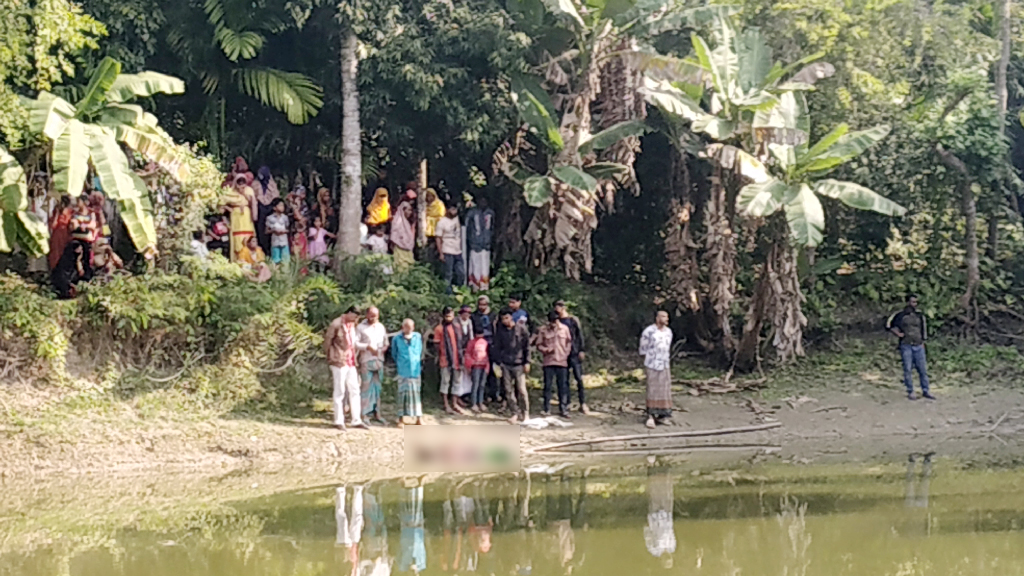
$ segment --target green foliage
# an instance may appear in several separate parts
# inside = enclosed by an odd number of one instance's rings
[[[10,148],[20,147],[26,141],[25,124],[27,119],[24,109],[18,105],[18,94],[23,90],[48,90],[66,78],[75,76],[74,57],[82,50],[98,47],[97,38],[106,32],[103,25],[83,13],[79,5],[67,0],[49,0],[45,2],[26,2],[19,0],[1,0],[0,5],[0,66],[0,135]]]
[[[62,382],[65,376],[65,356],[70,347],[70,322],[75,316],[73,306],[55,300],[49,293],[40,290],[23,279],[10,273],[0,275],[0,350],[8,355],[9,361],[23,376],[39,375]]]

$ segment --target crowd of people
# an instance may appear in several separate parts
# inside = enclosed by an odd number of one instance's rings
[[[223,184],[222,212],[209,216],[207,229],[193,232],[192,251],[202,259],[216,251],[242,266],[257,280],[267,280],[278,266],[296,260],[321,270],[329,265],[338,233],[339,208],[327,187],[319,187],[313,199],[308,199],[306,186],[299,182],[283,197],[269,167],[263,165],[254,176],[243,157],[235,160]],[[377,188],[360,224],[360,244],[364,252],[391,255],[394,264],[385,271],[408,269],[416,260],[418,231],[421,225],[426,243],[421,254],[442,264],[448,292],[467,283],[474,290],[481,291],[489,289],[492,245],[495,216],[484,198],[469,201],[464,223],[460,220],[458,206],[453,203],[447,206],[434,189],[420,190],[416,183],[408,183],[393,202],[388,188]],[[424,195],[423,202],[418,201],[421,191]]]
[[[48,256],[29,260],[28,273],[49,273],[51,285],[59,298],[66,299],[73,297],[80,282],[87,282],[97,278],[105,278],[124,268],[124,262],[112,247],[111,226],[113,206],[101,191],[95,189],[74,199],[65,195],[58,200],[41,193],[33,196],[29,207],[49,229],[50,233]]]
[[[436,351],[440,399],[447,414],[476,415],[493,412],[505,415],[511,425],[529,421],[531,402],[526,380],[531,370],[533,349],[540,353],[543,385],[540,416],[551,416],[553,394],[557,394],[558,415],[570,420],[570,378],[576,382],[579,413],[590,414],[583,379],[583,363],[586,357],[584,334],[580,321],[569,313],[566,302],[557,300],[543,322],[535,326],[529,313],[522,308],[522,296],[513,295],[505,307],[495,312],[488,296],[479,296],[475,309],[465,304],[457,311],[447,306],[441,312],[441,320],[424,340],[411,319],[404,319],[400,332],[389,336],[381,321],[379,309],[370,306],[363,314],[353,306],[329,325],[324,338],[325,353],[333,376],[333,421],[336,429],[367,428],[371,421],[386,425],[380,403],[387,351],[395,364],[398,426],[403,426],[407,419],[422,425],[422,382],[423,360],[427,347]],[[672,335],[667,312],[658,312],[655,322],[642,333],[639,350],[645,361],[647,388],[647,427],[652,428],[672,417],[670,362]]]
[[[446,480],[439,507],[424,497],[424,486],[419,482],[403,485],[397,504],[382,496],[381,483],[347,485],[335,488],[336,544],[344,549],[353,575],[386,576],[394,571],[422,573],[430,566],[446,573],[471,572],[528,576],[535,568],[539,573],[570,574],[584,567],[592,543],[587,535],[594,520],[587,475],[524,473],[520,475]],[[674,480],[666,466],[658,465],[648,468],[646,487],[647,511],[641,537],[648,554],[668,569],[672,566],[677,543],[674,527]],[[388,535],[387,517],[399,517],[399,549],[393,553]],[[514,550],[499,548],[512,543]]]

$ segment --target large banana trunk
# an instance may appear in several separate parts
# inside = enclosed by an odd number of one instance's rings
[[[740,371],[748,371],[760,366],[759,350],[763,326],[766,321],[770,322],[773,336],[773,345],[778,360],[784,363],[804,355],[803,340],[803,330],[808,322],[801,309],[804,298],[800,288],[795,249],[789,244],[784,221],[776,217],[768,230],[773,242],[766,260],[761,268],[757,285],[746,315],[744,329],[735,357],[734,368]]]
[[[728,196],[724,181],[724,172],[721,166],[716,165],[711,180],[711,192],[705,213],[706,234],[705,241],[706,250],[705,257],[709,266],[709,298],[713,311],[722,351],[727,357],[731,357],[735,346],[730,319],[731,306],[735,296],[736,253],[735,240],[730,221],[728,205]]]
[[[560,265],[568,278],[579,279],[583,272],[590,273],[592,269],[592,234],[598,223],[596,213],[597,193],[572,187],[559,182],[552,185],[552,198],[535,212],[524,238],[529,248],[530,265],[544,271]],[[579,149],[582,142],[591,135],[592,123],[591,107],[601,88],[601,62],[608,49],[611,26],[610,22],[592,38],[587,67],[579,78],[573,95],[569,96],[562,117],[560,132],[565,146],[551,161],[553,167],[562,166],[582,167],[583,163]]]
[[[336,250],[336,269],[340,271],[339,262],[350,256],[360,253],[359,238],[359,224],[362,211],[361,176],[361,133],[357,76],[358,68],[357,39],[354,32],[350,29],[343,32],[341,48],[341,79],[342,101],[341,146],[341,206],[339,216],[339,226]]]

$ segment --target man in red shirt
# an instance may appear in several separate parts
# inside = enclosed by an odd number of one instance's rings
[[[324,338],[325,353],[330,367],[333,379],[333,397],[334,427],[345,431],[344,402],[348,402],[352,428],[369,429],[361,420],[361,393],[356,360],[356,323],[359,318],[358,310],[353,306],[329,325]]]

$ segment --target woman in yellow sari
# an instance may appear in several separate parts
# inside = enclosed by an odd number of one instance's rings
[[[367,215],[366,224],[371,227],[381,225],[389,221],[391,217],[390,206],[387,189],[383,188],[377,188],[374,198],[367,209]]]
[[[253,216],[256,200],[255,194],[244,175],[237,175],[233,187],[225,189],[224,202],[226,208],[230,210],[231,256],[232,261],[238,261],[240,252],[246,245],[249,238],[255,235]]]
[[[426,212],[426,220],[425,233],[426,237],[430,238],[434,237],[437,224],[441,218],[445,217],[446,213],[446,206],[438,197],[436,192],[433,188],[428,188],[425,194]]]

